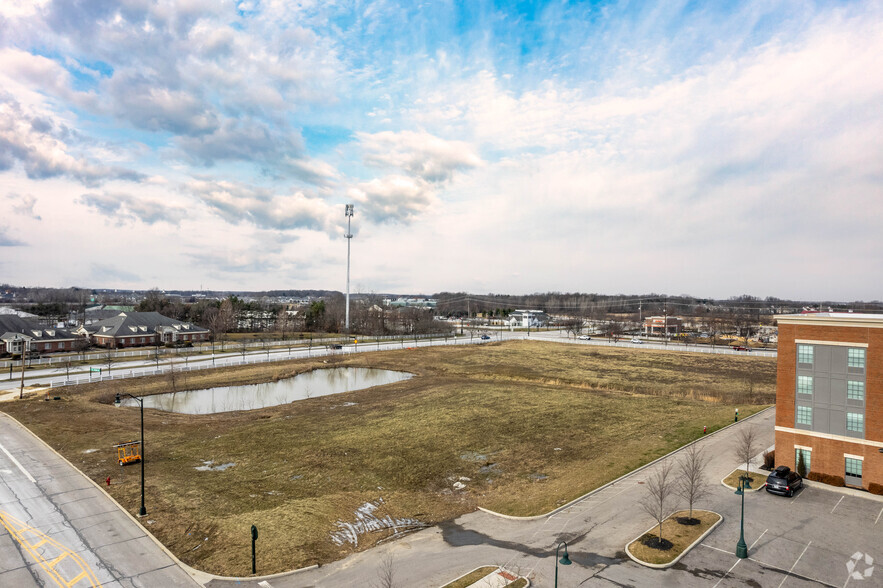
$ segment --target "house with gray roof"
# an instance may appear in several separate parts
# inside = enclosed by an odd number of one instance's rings
[[[96,346],[115,348],[170,344],[183,344],[208,340],[210,331],[194,324],[166,317],[156,312],[120,312],[118,315],[80,327],[76,332],[89,337]]]
[[[2,314],[0,318],[0,354],[20,355],[24,351],[44,353],[51,352],[76,350],[78,343],[82,344],[83,338],[63,328],[48,328],[30,320],[11,314]]]

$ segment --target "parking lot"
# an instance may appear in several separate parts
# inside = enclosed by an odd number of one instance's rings
[[[845,495],[836,490],[815,486],[803,488],[791,499],[761,491],[745,494],[745,540],[749,547],[749,559],[739,560],[734,554],[740,531],[740,502],[738,497],[718,502],[714,509],[724,514],[725,522],[674,567],[663,572],[643,569],[635,564],[608,567],[596,578],[628,585],[731,587],[789,587],[830,586],[840,588],[848,585],[857,588],[883,585],[883,497]]]

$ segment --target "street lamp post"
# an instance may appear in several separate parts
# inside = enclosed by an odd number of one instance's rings
[[[139,513],[141,517],[146,516],[147,512],[145,506],[145,477],[144,464],[145,460],[144,441],[144,432],[143,399],[124,392],[124,396],[128,396],[138,402],[140,406],[141,428],[141,446],[140,450],[141,456],[141,505]],[[114,404],[116,408],[121,406],[121,393],[116,393]]]
[[[345,215],[347,219],[347,232],[345,236],[347,240],[347,271],[346,294],[346,308],[345,325],[346,333],[349,334],[350,324],[350,250],[351,240],[353,236],[351,232],[351,219],[353,215],[354,204],[347,204],[345,210]]]
[[[567,547],[567,543],[563,541],[558,544],[556,551],[555,576],[555,588],[557,588],[558,582],[558,563],[561,563],[563,565],[569,565],[572,563],[568,556]],[[564,548],[564,554],[559,561],[558,554],[560,549],[563,544]]]
[[[748,548],[745,542],[744,535],[744,500],[745,490],[750,489],[750,476],[743,475],[739,477],[739,485],[735,493],[736,494],[741,496],[741,509],[740,532],[740,537],[736,549],[736,556],[742,559],[748,558]]]

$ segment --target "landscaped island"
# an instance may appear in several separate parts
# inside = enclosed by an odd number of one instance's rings
[[[335,560],[392,534],[452,518],[480,506],[515,516],[545,513],[700,436],[705,425],[710,432],[731,422],[736,406],[745,417],[775,401],[775,359],[518,341],[482,346],[425,348],[310,359],[81,386],[62,390],[60,401],[28,400],[1,407],[36,432],[94,480],[113,479],[109,492],[134,513],[140,503],[140,469],[119,467],[112,445],[139,437],[139,409],[112,406],[116,392],[137,395],[271,381],[333,364],[404,371],[415,375],[411,379],[376,388],[303,400],[258,410],[208,415],[185,415],[145,409],[146,503],[149,516],[142,522],[183,561],[205,571],[226,575],[250,574],[251,524],[259,528],[258,573],[267,574]]]

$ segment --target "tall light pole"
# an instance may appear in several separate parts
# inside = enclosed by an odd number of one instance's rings
[[[572,563],[568,556],[567,547],[567,543],[563,541],[558,544],[556,551],[555,578],[554,586],[557,588],[558,584],[558,565],[559,561],[562,565],[569,565]],[[558,554],[560,549],[563,544],[564,548],[564,555],[558,560]]]
[[[740,533],[740,537],[736,549],[736,556],[742,559],[748,558],[748,548],[744,538],[744,499],[745,491],[751,488],[750,481],[751,480],[750,476],[744,475],[739,477],[739,485],[735,493],[736,494],[741,496],[741,510]]]
[[[145,457],[144,446],[144,436],[143,399],[124,392],[124,396],[128,396],[138,402],[140,406],[141,416],[141,439],[140,443],[141,463],[141,505],[139,513],[141,517],[146,516],[147,512],[145,506],[145,489],[144,466]],[[116,393],[114,404],[117,408],[121,406],[121,393]]]
[[[346,293],[346,304],[345,327],[347,334],[349,334],[350,324],[350,251],[351,239],[353,236],[351,232],[351,219],[353,215],[354,204],[347,204],[345,210],[345,215],[347,219],[347,232],[345,236],[347,240],[347,270]]]

